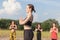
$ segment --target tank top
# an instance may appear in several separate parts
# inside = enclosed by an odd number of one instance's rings
[[[51,31],[51,38],[53,39],[57,39],[57,33],[53,31],[52,33]],[[55,28],[55,30],[56,30],[56,29]]]
[[[28,22],[23,25],[26,25],[31,26],[32,25],[32,21],[29,20]],[[26,19],[26,18],[25,17],[25,19]]]
[[[25,23],[25,25],[31,26],[32,22],[31,21],[27,21],[29,22]]]

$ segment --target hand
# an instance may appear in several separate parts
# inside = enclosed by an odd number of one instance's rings
[[[23,20],[22,16],[21,18],[20,16],[20,20]]]
[[[20,21],[23,21],[23,19],[24,18],[20,17]]]
[[[11,32],[14,32],[14,29],[12,29]]]

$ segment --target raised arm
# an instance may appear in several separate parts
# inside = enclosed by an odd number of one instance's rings
[[[41,33],[43,30],[44,29],[40,29]]]
[[[50,30],[50,34],[52,31],[52,27]]]
[[[19,22],[20,25],[23,25],[29,21],[32,15],[30,15],[24,20],[20,19]]]
[[[11,24],[9,28],[10,30],[11,28]]]
[[[58,33],[58,29],[57,27],[55,31],[54,29],[54,32]]]
[[[16,24],[14,29],[16,30],[17,29],[17,25]]]

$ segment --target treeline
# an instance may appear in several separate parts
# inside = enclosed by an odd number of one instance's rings
[[[53,19],[50,19],[46,20],[42,22],[41,23],[41,28],[42,26],[43,31],[49,31],[51,27],[53,21],[54,22],[56,23],[58,28],[59,28],[59,32],[60,30],[60,26],[57,20]],[[0,29],[9,29],[10,23],[12,20],[10,19],[0,19]],[[21,25],[19,25],[19,20],[14,20],[18,27],[18,30],[23,30],[23,26]],[[32,29],[35,30],[36,24],[39,23],[41,22],[38,22],[34,22],[32,25]]]

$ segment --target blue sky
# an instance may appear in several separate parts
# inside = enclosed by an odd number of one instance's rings
[[[60,0],[0,0],[0,18],[4,18],[13,19],[18,19],[22,16],[24,19],[26,16],[26,14],[25,9],[27,4],[33,4],[35,7],[36,13],[33,13],[34,17],[34,22],[37,21],[37,22],[41,22],[51,18],[54,19],[58,20],[60,24]]]

